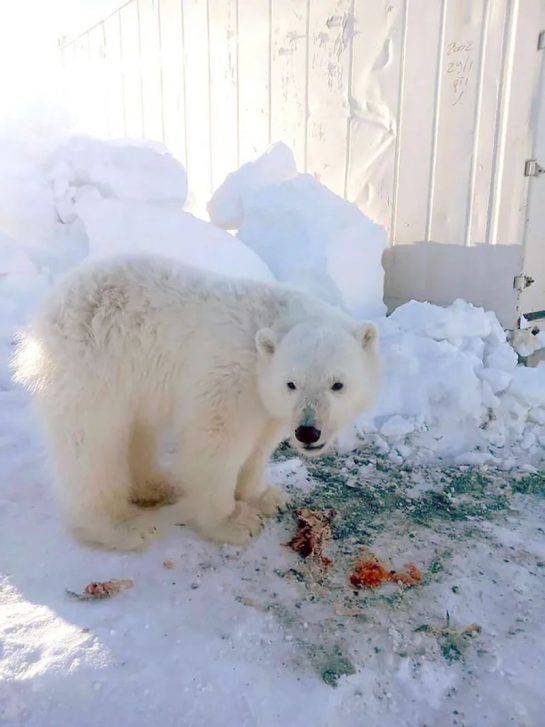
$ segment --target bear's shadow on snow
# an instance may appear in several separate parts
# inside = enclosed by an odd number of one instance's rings
[[[127,660],[138,669],[138,662],[146,659],[155,641],[170,643],[162,648],[172,659],[179,658],[180,646],[175,643],[194,630],[220,642],[229,630],[234,611],[239,622],[256,617],[257,611],[246,607],[243,602],[253,586],[253,578],[262,587],[270,576],[266,574],[267,557],[273,550],[274,565],[287,568],[294,554],[280,545],[287,540],[288,529],[273,523],[246,548],[222,547],[203,539],[187,527],[173,526],[142,553],[126,553],[89,548],[77,542],[63,523],[52,493],[43,454],[40,450],[24,459],[24,482],[18,474],[11,482],[13,507],[2,521],[0,571],[8,577],[9,585],[28,602],[43,607],[46,620],[60,618],[72,627],[71,634],[79,644],[91,648],[95,642],[102,644],[115,662],[121,664]],[[67,589],[80,594],[89,582],[132,578],[135,586],[108,599],[93,602],[77,600],[67,594]],[[210,620],[210,604],[219,599],[225,601],[225,616]],[[34,639],[38,655],[48,649],[47,643],[42,643],[39,628]],[[25,495],[23,501],[20,492],[24,487]],[[135,642],[127,645],[128,638]]]
[[[78,543],[64,525],[50,490],[45,468],[30,466],[33,476],[24,483],[27,507],[16,504],[2,523],[1,572],[8,576],[9,584],[27,601],[44,607],[74,626],[92,634],[116,627],[130,611],[133,624],[143,628],[146,623],[152,623],[178,606],[181,612],[195,596],[203,580],[213,580],[210,576],[221,577],[229,563],[229,556],[219,547],[200,538],[188,528],[174,526],[142,553],[124,553],[91,548]],[[80,602],[68,595],[65,591],[81,592],[89,582],[132,578],[134,587],[111,598],[95,602]],[[108,649],[115,648],[115,644],[108,642]]]

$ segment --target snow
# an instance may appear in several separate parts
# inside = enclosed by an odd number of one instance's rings
[[[264,262],[247,247],[228,233],[193,216],[182,209],[187,197],[187,178],[184,168],[160,145],[124,141],[106,142],[88,138],[76,137],[70,139],[58,149],[49,162],[47,176],[53,191],[53,196],[58,217],[65,224],[82,227],[86,237],[89,257],[97,257],[125,252],[140,253],[158,253],[220,273],[238,275],[268,282],[274,279]]]
[[[388,418],[380,428],[380,433],[385,437],[402,437],[409,434],[415,430],[415,424],[402,416],[396,414]]]
[[[211,220],[221,226],[238,228],[238,237],[265,261],[279,281],[300,285],[360,318],[374,318],[386,314],[383,298],[384,271],[382,265],[382,256],[387,244],[386,231],[373,222],[354,205],[337,196],[310,175],[296,173],[293,156],[284,144],[276,144],[254,162],[243,165],[240,170],[230,175],[215,193],[208,206]]]
[[[251,250],[227,233],[171,205],[148,203],[141,204],[125,200],[113,199],[102,200],[90,199],[78,204],[78,214],[84,225],[89,241],[89,252],[92,257],[106,256],[118,251],[141,253],[157,251],[161,254],[178,259],[188,264],[208,269],[214,272],[242,276],[270,283],[275,279],[263,261]]]
[[[541,724],[544,640],[542,612],[545,547],[543,497],[539,495],[545,448],[545,365],[522,367],[495,316],[460,300],[446,308],[412,302],[385,318],[382,301],[384,230],[308,175],[297,174],[290,150],[276,144],[260,159],[230,176],[208,206],[214,224],[195,218],[183,209],[188,186],[184,169],[161,146],[53,135],[11,129],[0,147],[0,327],[0,724],[36,726],[101,723],[275,726],[280,724],[359,725],[363,722],[388,726],[427,724]],[[341,509],[341,521],[357,510],[363,529],[332,541],[335,570],[323,580],[282,545],[294,534],[290,515],[270,524],[246,551],[217,547],[178,527],[141,555],[97,552],[78,545],[63,528],[48,488],[43,449],[30,412],[28,397],[12,383],[7,365],[15,334],[57,277],[86,258],[131,251],[154,251],[220,272],[269,281],[277,279],[300,283],[360,316],[374,318],[380,327],[384,380],[377,408],[343,434],[343,453],[312,465],[288,458],[271,464],[271,481],[289,486],[299,503],[341,482],[337,496],[354,498]],[[392,564],[414,560],[428,575],[422,587],[401,591],[395,587],[356,596],[346,587],[346,574],[361,538]],[[440,638],[414,630],[422,623],[443,624],[447,610],[454,627],[478,622],[483,633],[464,642],[465,653],[453,663],[442,654]],[[136,586],[109,601],[88,604],[70,599],[64,589],[81,590],[89,581],[133,577]],[[337,689],[324,682],[325,670],[342,656],[353,662],[355,674],[339,677]],[[441,504],[424,517],[426,502]],[[236,238],[222,228],[238,229]]]
[[[394,457],[401,452],[404,460],[417,461],[452,460],[482,464],[486,462],[510,465],[518,458],[518,443],[523,440],[529,444],[524,451],[524,458],[536,463],[545,460],[541,441],[545,435],[542,422],[545,409],[545,363],[532,368],[518,365],[516,355],[494,314],[459,300],[446,308],[414,301],[400,307],[388,318],[380,320],[384,382],[378,405],[371,415],[363,415],[354,429],[355,437],[380,437],[380,446]]]
[[[214,194],[207,206],[208,213],[212,222],[223,229],[238,229],[241,225],[245,215],[244,206],[245,197],[255,189],[271,185],[277,185],[296,176],[297,172],[293,153],[283,142],[275,143],[253,162],[248,162],[235,171],[230,173]]]
[[[5,129],[0,129],[0,234],[26,244],[30,243],[46,245],[50,243],[56,219],[54,202],[47,182],[42,171],[43,153],[34,148],[37,143],[31,138],[17,136],[14,129],[9,126]],[[1,138],[2,130],[7,137]]]
[[[537,352],[545,348],[545,330],[540,330],[536,327],[531,328],[527,327],[514,332],[512,343],[515,350],[518,354],[524,357],[528,357]],[[527,321],[527,326],[530,324]]]
[[[55,201],[57,205],[69,202],[78,187],[92,186],[104,197],[111,197],[149,202],[177,202],[183,206],[187,197],[187,176],[182,165],[178,162],[159,144],[129,141],[105,141],[89,138],[78,137],[70,139],[58,149],[51,160],[51,170],[50,177],[53,183]]]

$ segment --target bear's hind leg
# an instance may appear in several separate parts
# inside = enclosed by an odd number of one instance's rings
[[[140,507],[153,507],[175,503],[179,496],[176,490],[169,482],[168,472],[159,463],[159,448],[158,439],[154,428],[141,422],[137,422],[132,429],[129,454],[132,480],[131,495],[131,501]]]
[[[143,549],[157,533],[157,513],[139,509],[129,501],[131,492],[131,480],[128,457],[128,425],[122,420],[115,421],[111,416],[98,419],[87,420],[82,416],[70,418],[66,412],[59,421],[53,422],[46,417],[46,429],[50,442],[52,458],[57,471],[56,494],[67,522],[76,537],[86,544],[107,548],[131,551]]]

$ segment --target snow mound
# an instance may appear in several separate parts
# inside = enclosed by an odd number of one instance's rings
[[[8,360],[12,350],[14,335],[57,277],[86,258],[132,252],[163,254],[211,271],[270,282],[275,278],[263,261],[239,240],[226,232],[183,211],[187,190],[186,170],[159,145],[126,141],[105,141],[76,137],[67,140],[64,134],[49,135],[21,128],[0,141],[0,391],[11,388]]]
[[[88,240],[90,257],[102,257],[123,252],[140,253],[157,253],[212,272],[273,283],[274,277],[264,262],[248,247],[228,233],[170,204],[143,203],[132,200],[108,199],[99,199],[89,196],[84,200],[80,200],[76,206],[77,213],[84,225]]]
[[[492,333],[493,327],[499,336],[504,337],[503,331],[495,319],[494,314],[487,314],[481,309],[473,307],[462,300],[457,300],[447,308],[440,307],[426,302],[411,301],[394,311],[391,318],[395,321],[400,330],[407,331],[439,341],[446,340],[452,343],[462,342],[464,338],[484,338]]]
[[[48,178],[57,215],[70,234],[83,234],[87,243],[87,255],[92,258],[122,253],[157,253],[216,272],[272,282],[273,275],[255,253],[230,234],[183,211],[183,205],[187,196],[187,177],[184,168],[160,144],[126,141],[102,141],[90,138],[74,137],[58,148],[49,161]]]
[[[249,162],[230,174],[216,191],[206,207],[213,223],[225,229],[236,229],[240,227],[244,215],[243,206],[245,196],[254,189],[283,182],[296,176],[297,172],[293,152],[281,141],[268,148],[263,155],[253,162]]]
[[[545,348],[545,330],[540,330],[537,328],[526,328],[514,332],[512,339],[512,344],[517,353],[524,357],[528,357],[537,352]]]
[[[386,231],[365,216],[357,206],[340,198],[309,175],[296,174],[292,156],[284,145],[276,145],[256,161],[229,176],[213,197],[209,205],[210,217],[218,224],[238,227],[238,237],[261,257],[279,280],[303,287],[360,318],[374,318],[385,314],[386,309],[383,303],[384,271],[382,267],[382,254],[387,244]]]
[[[183,206],[187,197],[187,175],[182,165],[159,144],[128,141],[105,141],[75,136],[61,146],[52,157],[49,178],[53,186],[56,208],[62,221],[72,220],[73,206],[78,200],[79,189],[96,189],[100,196],[149,202],[172,202]]]
[[[517,357],[495,315],[459,300],[446,308],[413,301],[400,307],[388,318],[380,321],[384,384],[377,408],[372,414],[361,417],[356,425],[359,433],[367,437],[374,435],[382,451],[389,451],[392,457],[420,461],[432,461],[437,458],[473,464],[492,462],[510,465],[515,462],[517,446],[522,450],[527,461],[542,461],[545,438],[545,362],[533,369],[517,365]]]
[[[53,236],[56,220],[55,207],[50,188],[44,176],[42,167],[44,153],[34,139],[24,139],[13,136],[13,130],[9,128],[10,138],[0,138],[0,233],[19,243],[27,243],[49,245]]]

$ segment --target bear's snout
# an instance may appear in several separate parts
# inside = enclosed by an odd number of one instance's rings
[[[295,436],[297,440],[303,444],[308,445],[314,444],[319,441],[321,435],[321,431],[315,427],[306,425],[300,425],[295,431]]]

